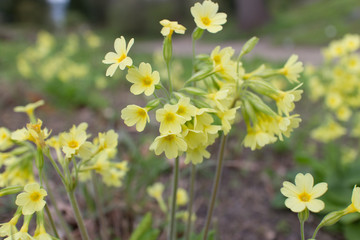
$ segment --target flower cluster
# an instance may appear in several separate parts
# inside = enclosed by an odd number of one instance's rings
[[[165,39],[163,47],[163,59],[167,66],[168,76],[160,78],[159,72],[153,69],[149,63],[141,62],[137,68],[128,55],[129,50],[133,43],[132,38],[127,46],[124,37],[115,40],[115,52],[107,53],[103,62],[110,65],[106,74],[112,77],[118,66],[122,70],[128,67],[126,78],[132,85],[129,91],[136,95],[143,94],[154,97],[143,107],[133,104],[129,105],[121,111],[121,116],[127,126],[136,126],[136,130],[141,132],[150,121],[149,112],[155,110],[155,118],[159,125],[159,136],[155,138],[149,148],[157,155],[164,153],[167,158],[175,158],[186,152],[185,163],[200,164],[204,158],[209,158],[210,154],[207,150],[208,146],[212,144],[222,131],[224,135],[228,135],[234,123],[239,119],[235,114],[240,113],[247,127],[247,134],[243,142],[245,147],[249,147],[253,150],[274,142],[278,139],[283,140],[283,136],[289,137],[291,131],[299,126],[300,119],[298,115],[292,113],[295,107],[294,103],[300,100],[302,92],[299,88],[301,84],[288,91],[280,90],[270,83],[272,79],[283,76],[292,83],[296,82],[303,68],[296,55],[291,56],[284,66],[279,69],[268,68],[263,65],[251,72],[246,72],[240,58],[251,51],[257,43],[257,38],[251,39],[243,48],[238,58],[234,58],[235,50],[230,47],[222,48],[218,46],[209,54],[201,54],[196,57],[192,76],[175,87],[171,78],[172,38],[172,33],[184,34],[186,28],[175,21],[171,21],[164,19],[160,23],[163,27],[161,32]],[[218,4],[211,1],[205,1],[201,3],[197,3],[190,9],[197,27],[192,35],[194,40],[199,39],[205,30],[214,33],[220,31],[226,20],[226,13],[218,13]],[[273,104],[265,103],[264,98],[269,98],[273,100]]]
[[[325,60],[324,64],[317,68],[310,66],[306,70],[309,80],[309,87],[311,99],[314,101],[322,100],[326,106],[327,110],[327,116],[321,126],[313,130],[312,137],[317,140],[323,142],[329,142],[347,134],[347,125],[353,121],[353,125],[349,130],[352,137],[360,137],[359,131],[360,125],[358,120],[360,116],[356,112],[359,110],[360,104],[359,100],[360,96],[360,56],[356,51],[360,48],[360,35],[348,34],[342,39],[331,42],[328,47],[323,50]]]
[[[23,108],[32,121],[24,128],[11,132],[4,127],[0,128],[1,139],[0,144],[0,166],[5,165],[5,171],[0,174],[0,186],[25,185],[26,183],[34,181],[33,164],[33,159],[37,157],[38,151],[40,151],[48,157],[52,159],[50,152],[50,148],[54,149],[56,154],[56,160],[52,163],[60,166],[64,170],[70,167],[69,163],[76,160],[76,164],[73,168],[73,176],[79,176],[81,180],[87,180],[93,171],[101,175],[105,184],[118,187],[122,185],[122,180],[128,170],[127,166],[127,162],[115,162],[110,160],[116,157],[118,140],[118,134],[111,130],[104,133],[100,133],[92,141],[88,141],[90,136],[86,131],[88,126],[87,123],[82,123],[77,126],[73,126],[68,132],[63,132],[56,136],[49,137],[51,132],[46,128],[42,128],[42,121],[38,118],[34,124],[35,118],[33,112],[35,108],[42,104],[35,103],[22,107],[18,107],[14,109],[18,111]],[[36,149],[31,145],[28,141],[35,143]],[[36,160],[37,167],[42,168],[43,162],[39,166]]]
[[[40,240],[49,240],[54,238],[46,232],[44,220],[44,206],[46,205],[46,201],[43,199],[47,196],[47,192],[37,183],[35,182],[24,185],[23,192],[17,195],[15,203],[18,207],[16,212],[9,222],[4,223],[0,224],[0,237],[8,237],[4,239],[11,240],[31,239]],[[32,217],[36,212],[36,229],[32,237],[28,232],[30,223]],[[21,191],[22,188],[4,188],[0,192],[7,192],[7,194],[12,194]],[[19,231],[16,226],[19,220],[22,215],[24,216],[23,225]]]

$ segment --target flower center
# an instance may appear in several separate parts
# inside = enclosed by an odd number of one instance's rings
[[[215,55],[217,56],[214,56],[213,61],[214,59],[215,64],[218,65],[221,63],[221,57],[219,55]]]
[[[117,60],[118,63],[122,62],[127,56],[125,56],[127,55],[123,53]]]
[[[173,122],[175,119],[175,115],[172,113],[168,113],[165,115],[165,119],[163,119],[167,122]]]
[[[3,140],[7,138],[7,134],[5,133],[4,132],[1,136],[2,141]]]
[[[147,87],[151,86],[153,81],[152,82],[152,78],[148,76],[147,76],[143,78],[142,81],[143,85]]]
[[[30,197],[31,201],[36,202],[40,200],[41,196],[39,192],[34,192],[30,194]]]
[[[80,144],[76,141],[75,140],[71,140],[68,144],[69,147],[72,148],[77,148],[79,145]]]
[[[303,202],[308,202],[309,201],[311,197],[308,193],[305,192],[299,195],[299,199]]]
[[[137,113],[138,115],[139,116],[141,117],[139,118],[145,118],[146,116],[146,112],[142,109],[138,109]]]
[[[211,22],[211,21],[208,17],[205,17],[201,18],[202,23],[206,26],[209,26]]]
[[[172,142],[174,140],[175,136],[176,135],[170,134],[172,135],[168,135],[163,139],[168,142]]]
[[[183,106],[179,106],[178,109],[177,114],[179,114],[180,115],[185,113],[186,112],[186,108]]]

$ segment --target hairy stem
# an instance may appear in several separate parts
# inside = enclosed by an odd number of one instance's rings
[[[190,188],[189,199],[188,212],[188,216],[186,229],[185,236],[185,240],[190,240],[191,231],[192,223],[192,212],[194,196],[195,183],[196,173],[196,165],[194,164],[192,164],[190,182]]]
[[[227,136],[226,135],[222,135],[220,146],[220,148],[218,158],[218,162],[216,170],[216,173],[213,185],[212,193],[208,212],[203,234],[203,240],[207,240],[207,237],[209,229],[211,222],[213,212],[216,200],[217,193],[219,188],[221,176],[223,165],[224,156],[226,141]]]
[[[170,227],[168,235],[168,240],[176,240],[176,224],[175,220],[176,216],[176,204],[177,196],[176,198],[177,193],[179,172],[179,158],[178,156],[175,160],[175,164],[173,172],[173,177],[172,196],[171,200],[170,217]]]

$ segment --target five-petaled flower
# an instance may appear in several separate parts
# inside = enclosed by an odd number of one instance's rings
[[[131,58],[127,55],[134,42],[134,41],[133,37],[129,42],[127,46],[126,47],[126,42],[124,37],[122,35],[121,37],[116,39],[114,43],[114,46],[115,52],[110,52],[105,55],[105,59],[102,62],[106,64],[111,64],[108,68],[106,72],[106,76],[108,76],[112,77],[118,67],[122,70],[123,70],[128,66],[132,66],[133,62]]]
[[[224,13],[218,13],[218,8],[219,8],[218,4],[208,0],[207,0],[202,3],[195,3],[195,4],[191,9],[191,13],[197,26],[198,27],[202,29],[207,30],[212,33],[214,33],[218,32],[222,30],[222,26],[227,20],[226,21],[227,15]]]
[[[327,190],[327,183],[324,182],[316,184],[317,185],[313,186],[314,182],[313,176],[308,173],[304,175],[300,173],[295,176],[295,185],[287,181],[283,182],[283,186],[281,189],[282,194],[287,197],[286,202],[285,200],[285,205],[294,212],[301,212],[307,209],[312,212],[318,212],[322,210],[325,206],[323,201],[316,199],[324,194]]]
[[[45,205],[47,203],[43,200],[46,195],[47,197],[47,193],[44,189],[40,188],[39,184],[37,183],[31,183],[24,186],[24,192],[19,194],[16,199],[16,205],[22,207],[22,211],[23,215],[30,215],[37,211],[41,211]]]

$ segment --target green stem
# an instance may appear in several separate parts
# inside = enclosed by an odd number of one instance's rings
[[[168,76],[169,86],[169,100],[172,96],[173,90],[173,86],[171,76],[171,74],[170,61],[167,61],[166,63]]]
[[[226,135],[222,135],[220,146],[220,149],[218,157],[218,161],[215,178],[214,180],[212,193],[207,216],[206,223],[204,229],[204,231],[203,240],[207,240],[207,237],[210,225],[215,204],[217,193],[220,183],[221,176],[223,164],[225,148],[227,136]]]
[[[173,172],[173,179],[172,196],[171,201],[170,220],[170,227],[168,235],[168,240],[176,240],[176,232],[175,227],[176,229],[175,219],[177,194],[178,183],[179,167],[179,158],[178,156],[175,160],[175,164]]]
[[[304,227],[304,221],[300,221],[301,236],[301,240],[305,240]]]
[[[312,238],[313,239],[315,239],[318,232],[322,226],[321,225],[320,223],[315,230],[313,235]]]
[[[78,226],[82,237],[82,240],[90,240],[87,231],[85,227],[81,213],[76,199],[75,197],[74,190],[70,191],[68,191],[68,194],[71,205],[73,209]]]
[[[192,223],[192,215],[194,195],[195,184],[196,172],[196,165],[194,164],[192,164],[191,172],[190,185],[189,201],[188,210],[188,214],[187,225],[185,235],[185,240],[190,240],[191,231]]]
[[[50,211],[47,204],[45,206],[45,210],[47,215],[50,222],[50,224],[53,230],[54,234],[56,238],[59,238],[59,234],[58,233],[53,219]]]
[[[58,207],[57,202],[50,187],[46,177],[44,177],[44,181],[48,195],[52,204],[54,208],[59,221],[62,227],[65,232],[66,236],[67,239],[71,240],[75,240],[71,234],[69,227],[63,217],[63,216]]]
[[[92,180],[94,191],[94,197],[98,215],[99,216],[100,224],[100,231],[101,239],[104,240],[108,240],[107,221],[107,220],[104,216],[103,206],[102,203],[101,199],[101,195],[99,192],[98,185],[96,180],[96,176],[93,172],[92,175]]]

